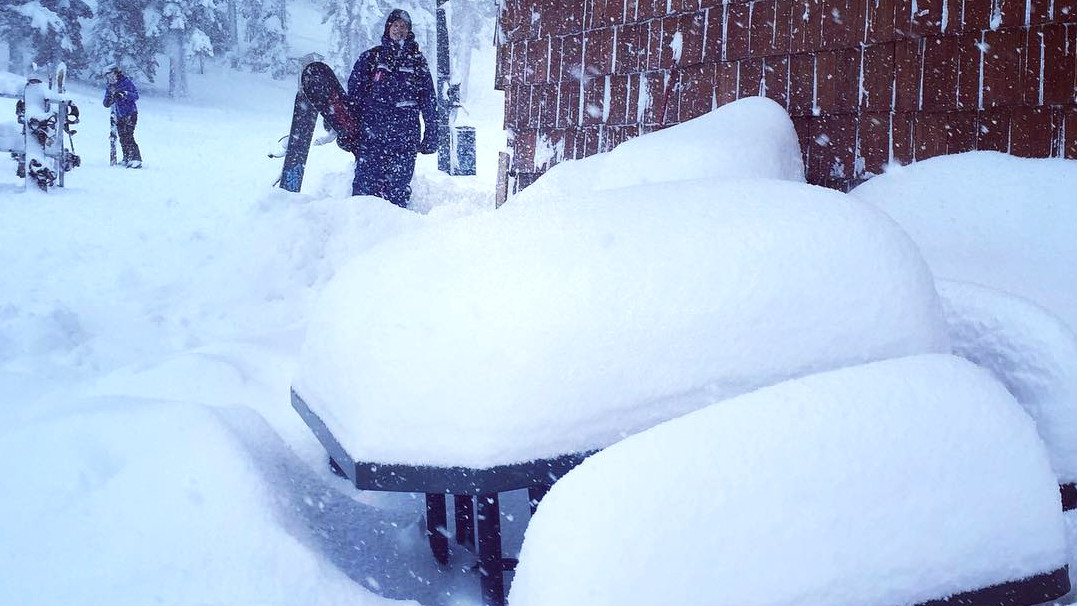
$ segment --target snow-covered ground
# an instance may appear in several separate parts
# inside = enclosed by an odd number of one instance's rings
[[[443,393],[446,407],[486,406],[460,397],[514,390],[536,409],[547,396],[569,396],[579,423],[657,402],[663,414],[633,416],[627,434],[686,411],[662,403],[700,388],[694,413],[614,445],[555,488],[522,548],[520,605],[589,589],[561,574],[557,557],[567,535],[596,555],[573,570],[609,580],[617,604],[655,602],[632,585],[656,572],[677,577],[680,567],[653,567],[673,548],[707,543],[714,516],[748,516],[740,545],[767,545],[760,558],[783,551],[790,532],[801,538],[781,578],[763,578],[781,604],[842,589],[851,604],[878,604],[876,591],[910,600],[1039,571],[1077,558],[1062,553],[1061,516],[1052,508],[1059,452],[1033,435],[1034,424],[1003,389],[1005,369],[985,373],[940,352],[974,311],[999,322],[959,333],[968,358],[1000,341],[971,339],[1026,325],[1028,360],[1069,359],[1077,305],[1077,283],[1070,278],[1073,245],[1054,231],[1077,223],[1068,192],[1039,183],[1073,183],[1074,162],[1022,161],[1006,197],[999,197],[1000,159],[975,153],[893,172],[847,196],[798,183],[783,116],[761,118],[769,136],[725,155],[773,159],[772,173],[714,174],[698,163],[686,175],[647,158],[724,143],[713,129],[686,127],[650,146],[642,140],[581,167],[565,166],[501,210],[493,211],[496,154],[503,145],[500,94],[478,84],[492,82],[492,53],[477,55],[468,116],[479,132],[478,176],[452,178],[437,172],[435,156],[420,156],[411,211],[374,198],[350,198],[351,158],[331,145],[313,149],[301,195],[273,188],[281,163],[266,157],[288,129],[294,84],[220,70],[191,76],[191,98],[176,102],[145,86],[137,135],[146,164],[140,171],[108,167],[107,117],[99,87],[75,83],[71,92],[83,113],[74,144],[83,161],[60,191],[23,193],[10,162],[0,176],[0,547],[0,595],[10,604],[380,604],[396,598],[441,605],[478,603],[477,575],[461,552],[446,570],[435,567],[422,534],[420,497],[356,492],[327,470],[324,451],[290,406],[289,389],[301,366],[345,350],[325,342],[330,319],[349,312],[349,296],[366,316],[341,317],[345,335],[380,330],[394,366],[379,369],[414,394],[436,394],[460,367],[477,376]],[[913,454],[923,467],[953,461],[937,475],[906,475],[907,501],[847,527],[802,508],[759,510],[782,504],[782,492],[700,492],[690,479],[705,476],[712,486],[775,487],[792,471],[825,480],[808,500],[818,512],[858,512],[888,495],[887,472]],[[661,511],[655,490],[633,488],[631,473],[662,484],[691,514],[658,532],[640,516],[641,533],[619,533],[585,505],[610,482],[631,491],[623,516]],[[927,268],[941,278],[985,284],[1032,301],[1062,319],[1021,322],[944,287],[938,301]],[[1070,411],[1071,376],[1039,363],[1036,371],[1061,388],[1016,403]],[[702,603],[720,603],[759,580],[750,566],[725,580],[701,580]],[[951,523],[938,514],[970,494],[1006,503],[1012,527],[975,508]],[[944,180],[919,174],[934,167],[964,182],[963,200],[979,203],[982,214],[933,201]],[[526,502],[506,500],[504,524],[508,555],[520,553]],[[849,555],[866,539],[890,545],[875,559],[811,560],[813,544]],[[387,442],[414,440],[433,462],[453,453],[425,441],[428,429],[397,429]],[[743,360],[746,372],[726,377],[744,389],[710,390],[716,363]],[[412,359],[407,351],[465,327],[472,337]],[[532,352],[551,378],[579,381],[539,386],[520,381]],[[769,420],[780,420],[800,450],[767,449]],[[731,469],[707,464],[734,451],[754,453],[764,465]],[[619,437],[608,422],[581,443],[604,446]],[[739,332],[707,331],[718,312],[736,319]],[[946,431],[947,423],[972,423],[959,444]],[[1013,256],[1036,246],[1055,247],[1021,264]],[[871,535],[836,537],[819,529],[870,529]],[[733,549],[700,564],[725,565],[743,555]],[[595,392],[625,397],[583,410]],[[723,401],[726,396],[806,374],[803,378]],[[512,414],[540,423],[548,411],[516,409]],[[941,535],[951,548],[918,558]],[[899,347],[888,335],[911,333],[920,340]],[[872,414],[895,415],[891,426],[873,426]],[[850,495],[843,472],[865,481]],[[745,270],[709,284],[715,271],[738,269]],[[822,439],[844,426],[847,443]],[[746,144],[727,128],[726,147]],[[498,364],[517,364],[507,380]],[[516,308],[496,308],[483,294]]]

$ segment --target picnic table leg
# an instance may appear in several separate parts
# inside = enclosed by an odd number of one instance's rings
[[[474,502],[472,495],[454,495],[454,502],[456,533],[456,542],[474,552],[475,546]]]
[[[505,606],[504,575],[504,564],[502,557],[499,502],[497,493],[477,496],[477,518],[479,567],[482,598],[484,606]]]
[[[430,547],[434,557],[439,564],[447,565],[449,557],[449,549],[447,531],[446,495],[442,493],[426,493],[426,509],[427,531]]]
[[[552,487],[549,485],[540,485],[536,486],[528,487],[528,494],[530,509],[532,516],[536,511],[539,503],[549,490]]]

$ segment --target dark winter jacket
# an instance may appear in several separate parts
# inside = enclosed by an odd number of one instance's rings
[[[117,118],[122,118],[137,113],[137,107],[136,102],[139,97],[137,89],[133,82],[124,74],[119,74],[116,82],[106,87],[105,95],[103,103],[105,107],[111,107],[115,102],[115,109]]]
[[[358,111],[363,128],[363,143],[371,143],[394,150],[416,152],[423,148],[428,154],[436,148],[436,107],[432,77],[427,63],[410,31],[402,43],[394,43],[389,35],[389,26],[397,16],[394,10],[387,18],[381,44],[363,53],[356,62],[348,82],[348,98]],[[421,139],[419,117],[421,111],[427,129]]]

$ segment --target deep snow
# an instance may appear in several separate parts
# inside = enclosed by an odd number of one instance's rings
[[[43,605],[160,603],[381,604],[386,597],[442,604],[476,603],[478,586],[466,555],[456,552],[449,570],[434,567],[420,529],[421,500],[406,495],[358,494],[328,472],[321,447],[289,406],[289,392],[316,303],[345,265],[410,241],[419,247],[406,253],[421,266],[442,240],[422,235],[505,219],[492,216],[495,154],[503,145],[500,94],[476,83],[493,81],[491,53],[478,56],[469,115],[479,132],[479,175],[455,179],[435,172],[433,157],[420,157],[411,212],[374,198],[349,198],[350,158],[332,146],[314,148],[302,195],[273,189],[280,162],[265,157],[288,127],[294,84],[220,71],[191,75],[192,98],[175,102],[144,85],[138,137],[147,165],[140,172],[107,167],[107,115],[100,103],[102,87],[76,83],[71,90],[84,116],[74,143],[84,165],[68,175],[67,188],[44,195],[23,192],[8,162],[0,177],[0,455],[0,592],[12,603]],[[1037,184],[1072,182],[1074,162],[1020,161],[1020,170],[998,175],[1001,160],[971,154],[892,172],[853,192],[892,214],[918,244],[938,276],[983,282],[1032,300],[1073,325],[1077,285],[1068,276],[1073,243],[1052,233],[1077,223],[1069,192]],[[585,538],[575,507],[556,511],[594,488],[586,475],[551,492],[549,518]],[[1030,553],[1002,541],[983,545],[991,567],[1013,560],[1018,574]],[[507,503],[504,522],[509,556],[518,553],[526,505]],[[1030,463],[1021,475],[1015,458],[1010,473],[1039,487],[1027,493],[1037,505],[1046,493],[1044,470]],[[948,180],[920,173],[935,168],[961,183],[961,201],[979,203],[979,213],[935,201],[958,201]],[[905,541],[921,526],[904,521],[875,527],[881,537]],[[753,521],[761,541],[780,546],[785,526]],[[684,463],[673,456],[651,451],[652,474]],[[895,581],[903,589],[919,588],[926,570],[919,568]],[[820,507],[850,506],[838,491],[817,494]],[[777,409],[781,390],[743,396]],[[541,540],[523,551],[522,578],[532,552],[550,555]],[[425,290],[396,292],[397,298],[421,305]],[[1005,262],[1014,251],[1029,251],[1034,265]],[[1010,417],[1021,418],[1018,445],[1028,443],[1027,418],[1010,409]],[[1054,214],[1034,220],[1012,208],[1045,209]],[[1028,527],[1048,528],[1056,514],[1044,511]],[[610,358],[605,347],[583,362],[598,367]],[[661,557],[636,535],[637,554]],[[1045,562],[1057,559],[1057,545],[1045,539]],[[616,353],[629,368],[636,351],[624,347]],[[835,456],[816,470],[838,470],[843,457]],[[774,580],[791,593],[797,575]],[[876,387],[900,378],[884,372]],[[918,228],[899,216],[914,211]],[[714,515],[703,498],[692,506]],[[1026,462],[1036,457],[1030,449],[1019,449]],[[617,183],[617,173],[603,173],[602,180]],[[617,552],[619,543],[591,546]],[[776,337],[776,352],[791,344]],[[720,595],[709,585],[703,595]]]

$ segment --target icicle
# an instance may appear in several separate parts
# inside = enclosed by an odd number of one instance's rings
[[[892,165],[894,161],[894,148],[893,127],[894,113],[890,112],[889,116],[888,133],[889,148],[888,151],[888,165]]]
[[[860,134],[859,129],[857,129],[855,134],[854,151],[854,158],[853,173],[850,177],[859,178],[866,173],[866,161],[862,154]],[[876,121],[872,119],[874,123]]]
[[[675,32],[669,45],[669,47],[672,51],[673,57],[673,61],[678,65],[680,62],[683,50],[683,36],[679,30]]]
[[[577,117],[576,124],[580,125],[584,125],[584,109],[586,105],[584,80],[581,77],[579,88],[579,102],[577,108]]]
[[[818,116],[822,113],[818,105],[818,63],[817,58],[813,54],[813,71],[812,94],[812,116]]]
[[[615,27],[613,30],[613,36],[610,57],[609,69],[611,73],[616,73],[617,69],[616,61],[618,54],[617,52],[620,28]]]
[[[1060,158],[1065,157],[1066,125],[1066,121],[1062,119],[1056,140],[1054,157],[1058,157]]]
[[[708,47],[708,38],[709,24],[710,8],[704,12],[702,28],[702,46],[704,54],[705,54]]]
[[[919,41],[919,49],[920,59],[919,72],[918,97],[917,110],[923,110],[923,79],[925,68],[924,61],[926,54],[926,39],[922,38]],[[940,42],[937,39],[936,43]]]
[[[864,67],[865,61],[866,47],[862,42],[860,49],[860,55],[858,79],[858,106],[862,107],[866,104],[865,101],[867,94],[864,87]]]
[[[895,109],[896,109],[897,87],[897,72],[898,71],[894,70],[894,74],[892,78],[891,95],[890,105],[891,111],[892,116]]]
[[[647,107],[650,103],[650,94],[648,81],[641,73],[639,81],[639,89],[636,122],[642,126],[644,122]]]
[[[866,11],[864,23],[863,34],[861,38],[863,40],[868,40],[868,34],[872,21],[871,17],[872,13],[871,11]],[[876,10],[878,8],[878,0],[874,2]]]
[[[946,33],[948,29],[949,13],[949,9],[948,11],[949,4],[948,0],[943,0],[942,4],[942,8],[941,23],[940,25],[942,33]]]
[[[1024,24],[1027,28],[1031,23],[1032,4],[1032,0],[1025,0],[1025,15]]]
[[[1040,53],[1039,72],[1038,97],[1038,105],[1043,105],[1045,96],[1044,85],[1045,52],[1045,37],[1042,31],[1038,32]]]
[[[606,75],[604,79],[603,105],[602,114],[602,119],[603,123],[608,123],[610,118],[611,93],[610,76]]]
[[[550,82],[552,74],[550,72],[553,61],[552,60],[553,51],[552,36],[547,44],[546,72],[546,76],[545,81]]]
[[[996,30],[1000,27],[1002,20],[1002,0],[992,0],[992,4],[990,22],[989,26],[992,31]]]
[[[977,107],[980,111],[984,109],[983,102],[984,76],[984,69],[985,55],[988,51],[990,47],[984,40],[984,34],[981,32],[981,41],[976,45],[980,53],[978,87],[978,94]]]
[[[722,52],[723,54],[722,59],[727,61],[728,37],[728,4],[723,3],[722,8],[723,12],[722,29]]]

